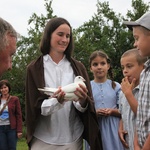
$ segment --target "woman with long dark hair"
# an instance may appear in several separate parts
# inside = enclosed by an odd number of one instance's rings
[[[40,46],[40,50],[42,54],[40,57],[29,64],[27,69],[26,86],[26,113],[27,135],[27,140],[30,150],[45,150],[49,149],[54,150],[82,150],[83,146],[83,138],[87,140],[90,145],[92,150],[102,149],[101,141],[96,114],[94,107],[91,91],[90,83],[87,72],[83,64],[71,57],[73,50],[73,44],[72,29],[69,23],[66,19],[57,17],[50,20],[47,24],[44,31]],[[79,99],[76,101],[72,101],[71,99],[66,101],[65,98],[66,93],[60,88],[64,86],[73,83],[76,76],[82,76],[85,80],[86,87],[80,84],[74,93]],[[38,90],[38,89],[44,87],[59,88],[54,94],[55,96],[51,97]]]

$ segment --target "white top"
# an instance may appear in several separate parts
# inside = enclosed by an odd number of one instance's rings
[[[56,98],[51,98],[49,99],[45,99],[42,104],[41,109],[41,114],[40,120],[36,128],[34,135],[37,138],[47,143],[57,145],[65,145],[74,142],[80,138],[83,132],[84,128],[84,127],[77,113],[76,114],[75,106],[79,111],[83,112],[88,108],[82,108],[78,101],[76,102],[68,101],[63,104],[59,103]],[[44,66],[45,87],[51,87],[56,88],[59,86],[64,86],[66,85],[74,82],[75,74],[74,76],[73,70],[69,61],[65,57],[57,64],[53,61],[49,55],[45,55],[43,60]]]
[[[2,115],[0,115],[0,126],[3,125],[9,125],[10,124],[9,117],[8,106],[6,106],[2,113]],[[6,102],[6,100],[1,99],[1,101],[0,110],[1,110]]]

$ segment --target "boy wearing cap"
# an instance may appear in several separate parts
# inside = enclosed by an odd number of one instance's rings
[[[138,103],[137,116],[136,127],[138,139],[139,149],[146,150],[150,150],[150,59],[148,59],[148,60],[145,64],[145,68],[142,72],[140,78],[139,90]],[[138,49],[141,56],[145,57],[149,57],[150,55],[150,11],[146,13],[136,21],[124,21],[124,25],[125,23],[129,28],[129,29],[133,30],[133,36],[135,40],[134,45]]]

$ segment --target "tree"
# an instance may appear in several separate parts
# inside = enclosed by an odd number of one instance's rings
[[[90,76],[92,79],[89,69],[88,60],[90,55],[93,51],[102,49],[109,55],[112,61],[112,65],[114,69],[115,77],[115,81],[121,81],[122,77],[120,66],[120,58],[123,52],[133,47],[134,40],[131,32],[122,24],[124,20],[135,20],[143,14],[149,9],[149,5],[144,3],[142,0],[132,0],[132,6],[133,10],[129,10],[124,18],[120,13],[118,14],[109,8],[109,2],[104,2],[102,3],[98,0],[97,3],[97,13],[93,15],[91,19],[78,28],[73,30],[73,33],[75,41],[75,46],[74,57],[85,65],[88,70]],[[46,15],[40,14],[42,15],[38,16],[34,13],[33,13],[28,22],[30,27],[28,30],[28,37],[20,36],[18,43],[18,49],[16,54],[13,59],[13,68],[11,72],[7,72],[2,78],[4,79],[8,79],[12,86],[12,94],[19,96],[21,103],[23,114],[24,117],[24,113],[25,85],[25,80],[26,68],[29,63],[34,59],[38,57],[40,53],[39,50],[39,45],[43,30],[47,21],[52,18],[56,17],[56,15],[53,15],[53,10],[51,6],[52,4],[52,0],[45,0]]]
[[[103,3],[98,0],[97,3],[97,12],[89,21],[85,23],[76,30],[74,31],[75,35],[75,57],[78,59],[82,62],[83,62],[87,69],[88,67],[89,69],[88,60],[90,55],[93,51],[98,50],[104,50],[110,57],[112,61],[112,65],[114,69],[115,76],[115,80],[119,81],[120,82],[122,78],[122,75],[120,65],[120,58],[123,53],[127,50],[133,47],[133,44],[134,40],[132,34],[132,32],[128,32],[128,30],[123,24],[123,20],[136,20],[138,18],[149,9],[149,6],[146,4],[141,0],[132,0],[132,3],[133,11],[129,11],[128,10],[126,19],[120,13],[118,14],[111,9],[109,7],[109,2],[103,2]],[[92,77],[89,70],[89,73],[92,80]]]
[[[17,52],[15,56],[13,58],[13,67],[12,71],[6,73],[1,77],[4,79],[9,79],[7,80],[11,83],[12,89],[12,94],[13,94],[19,97],[20,99],[23,115],[23,120],[24,118],[25,112],[24,107],[25,109],[25,80],[26,68],[29,63],[40,55],[39,47],[40,41],[42,35],[43,29],[44,28],[47,21],[48,20],[57,16],[53,15],[53,10],[51,6],[52,4],[52,0],[51,1],[47,0],[45,0],[45,7],[47,13],[45,17],[42,13],[41,16],[38,16],[34,13],[33,13],[28,22],[29,27],[30,26],[28,30],[28,37],[25,37],[20,35],[17,44]]]

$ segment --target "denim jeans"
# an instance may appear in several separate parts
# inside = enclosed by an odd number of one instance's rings
[[[16,150],[17,138],[17,134],[15,129],[11,129],[10,126],[10,125],[4,125],[0,126],[0,150]]]

